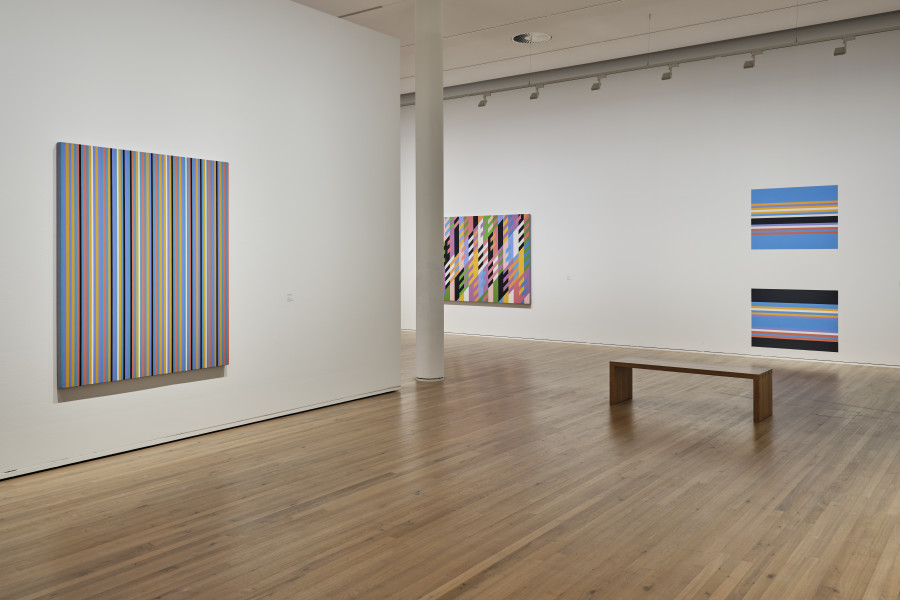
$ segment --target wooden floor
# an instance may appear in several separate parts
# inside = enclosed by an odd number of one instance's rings
[[[402,391],[139,451],[0,482],[0,599],[285,598],[497,599],[606,598],[618,599],[831,598],[900,599],[900,370],[455,336],[446,337],[446,383],[419,384],[413,380],[414,334],[403,333]],[[609,407],[607,360],[623,355],[771,366],[774,370],[774,417],[754,425],[750,381],[636,370],[633,402]]]

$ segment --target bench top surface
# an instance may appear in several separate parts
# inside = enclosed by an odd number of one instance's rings
[[[610,361],[610,365],[614,366],[689,373],[751,378],[755,378],[773,370],[771,368],[765,367],[704,363],[696,363],[676,361],[648,359],[637,357],[627,357]]]

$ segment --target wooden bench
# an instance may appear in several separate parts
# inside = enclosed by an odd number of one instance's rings
[[[610,405],[618,404],[632,399],[633,387],[632,369],[645,369],[717,376],[753,379],[754,422],[760,422],[770,417],[772,413],[772,368],[686,363],[629,357],[620,360],[610,361]]]

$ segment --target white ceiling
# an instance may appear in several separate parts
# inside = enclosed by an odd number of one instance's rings
[[[445,87],[619,58],[653,52],[900,10],[900,0],[444,0],[444,77]],[[349,21],[398,38],[401,42],[401,94],[414,91],[415,34],[414,29],[414,0],[292,0],[335,16],[365,11],[345,18]],[[554,39],[544,44],[519,44],[512,41],[512,36],[526,32],[549,33]]]

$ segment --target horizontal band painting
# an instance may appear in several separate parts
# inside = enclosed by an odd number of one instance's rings
[[[823,186],[761,189],[751,190],[751,249],[838,249],[838,185]]]
[[[499,303],[529,305],[531,297],[530,266],[530,214],[525,214],[481,216],[446,217],[444,221],[444,269],[445,301],[481,303]]]
[[[751,293],[752,315],[752,346],[759,347],[834,352],[838,352],[838,291],[774,289],[753,289]]]
[[[228,201],[229,163],[68,143],[58,143],[58,387],[65,388],[227,365],[229,360]]]

